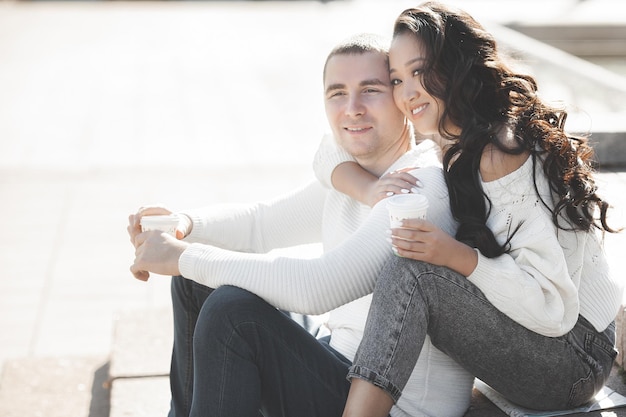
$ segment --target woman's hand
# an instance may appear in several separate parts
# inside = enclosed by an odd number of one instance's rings
[[[391,172],[384,175],[374,182],[369,185],[365,192],[365,197],[368,205],[372,207],[377,203],[385,198],[389,197],[396,194],[404,194],[414,192],[420,187],[419,180],[409,173],[416,168],[405,168],[403,169]]]
[[[474,249],[460,242],[433,224],[424,219],[408,219],[403,221],[402,227],[392,229],[391,241],[394,253],[400,256],[441,266],[447,267],[465,276],[469,276],[474,270],[478,262],[478,257]]]
[[[190,244],[179,240],[167,233],[159,231],[150,231],[137,234],[134,238],[133,242],[136,248],[135,253],[135,259],[130,269],[136,279],[147,281],[151,272],[162,275],[169,275],[171,276],[180,275],[178,264],[180,256]]]

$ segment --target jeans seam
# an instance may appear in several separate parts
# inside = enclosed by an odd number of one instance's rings
[[[193,353],[193,336],[190,338],[188,337],[185,344],[186,344],[185,349],[187,350],[187,354],[186,373],[186,379],[184,383],[184,402],[183,406],[186,413],[189,414],[191,410],[190,400],[193,394]],[[187,313],[187,334],[193,335],[195,330],[194,321]]]
[[[401,390],[384,375],[388,375],[393,362],[396,356],[398,344],[400,343],[400,338],[396,338],[396,341],[392,347],[389,361],[383,372],[382,376],[368,369],[368,373],[375,374],[377,378],[382,378],[385,382],[384,386],[381,386],[380,383],[375,384],[387,391],[391,395],[394,400],[394,403],[397,402],[401,394]],[[399,334],[402,334],[407,321],[406,318],[409,311],[408,305],[410,305],[413,301],[419,277],[416,276],[416,278],[412,285],[407,302],[407,307],[404,313],[399,330]],[[374,383],[374,380],[369,381]],[[424,275],[420,273],[419,276]]]
[[[227,346],[231,346],[233,337],[242,326],[251,325],[266,332],[272,333],[270,329],[262,324],[255,321],[245,321],[237,324],[232,328],[231,333],[226,341]],[[284,343],[284,340],[280,339],[279,340],[282,350],[289,352],[309,375],[314,377],[316,373],[312,371],[310,367],[301,361],[299,355],[294,355],[288,344]],[[335,389],[326,385],[325,380],[316,377],[315,379],[330,395],[334,395]],[[228,354],[224,359],[222,370],[223,375],[226,375],[226,365],[228,362],[228,357],[231,349],[227,350]],[[217,409],[221,410],[224,393],[223,389],[220,393],[220,402]],[[328,351],[331,355],[332,352]]]

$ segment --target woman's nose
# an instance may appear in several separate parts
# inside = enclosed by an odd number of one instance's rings
[[[402,93],[403,98],[408,102],[419,98],[421,94],[421,85],[417,85],[413,82],[406,82],[402,84],[403,88]]]

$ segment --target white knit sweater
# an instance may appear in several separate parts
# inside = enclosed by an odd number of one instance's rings
[[[490,260],[478,251],[479,263],[468,279],[480,288],[489,300],[501,311],[520,324],[540,334],[552,337],[565,334],[574,326],[580,313],[600,332],[614,320],[622,302],[624,281],[611,274],[603,248],[600,233],[596,230],[589,232],[558,230],[553,223],[550,211],[539,201],[533,180],[533,162],[530,157],[519,169],[495,181],[481,183],[492,205],[487,224],[502,245],[509,237],[510,233],[521,225],[511,240],[511,252]],[[552,200],[549,185],[539,163],[536,168],[537,188],[544,202],[551,204]],[[335,165],[346,160],[351,160],[350,156],[333,147],[331,142],[322,148],[325,153],[334,155]],[[318,163],[317,177],[330,187],[330,176],[334,167]],[[323,159],[330,159],[326,154]]]
[[[615,318],[622,300],[623,282],[610,273],[598,232],[565,231],[556,228],[552,221],[551,214],[539,200],[533,182],[533,159],[529,158],[520,168],[499,180],[481,183],[492,205],[487,224],[500,243],[504,243],[511,232],[521,225],[511,240],[511,252],[490,260],[479,253],[478,265],[468,279],[479,287],[497,308],[522,325],[538,333],[548,336],[560,336],[569,331],[575,324],[580,313],[600,332]],[[537,169],[537,188],[544,201],[551,205],[550,189],[539,162]]]
[[[183,276],[213,288],[223,285],[234,285],[251,291],[278,308],[305,314],[320,314],[330,311],[327,325],[331,333],[331,345],[351,361],[361,340],[375,282],[384,263],[392,254],[386,233],[389,223],[385,202],[370,208],[336,191],[325,188],[317,181],[303,188],[269,202],[240,207],[225,207],[185,212],[193,220],[193,231],[186,239],[193,243],[179,259],[179,268]],[[392,410],[392,416],[462,416],[469,403],[473,378],[427,340],[403,396]],[[423,186],[420,190],[429,198],[428,219],[450,233],[454,232],[456,225],[450,214],[447,192],[436,153],[437,147],[431,142],[416,147],[398,160],[389,170],[423,165],[418,174]],[[325,250],[320,256],[312,257],[285,256],[275,252],[267,253],[273,249],[321,241]],[[328,166],[336,163],[331,154],[326,157],[317,154],[317,162]]]

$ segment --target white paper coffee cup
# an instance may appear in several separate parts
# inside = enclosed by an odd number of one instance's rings
[[[425,218],[428,207],[428,200],[424,195],[418,194],[400,194],[387,198],[387,207],[390,217],[390,226],[393,228],[400,227],[402,220],[407,219]]]
[[[176,236],[176,229],[179,223],[179,216],[172,214],[174,215],[155,215],[143,216],[140,221],[141,226],[143,231],[152,231],[156,230],[171,234],[172,236]]]

